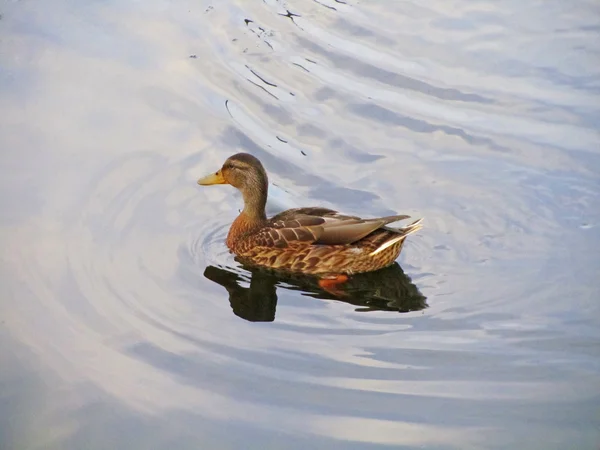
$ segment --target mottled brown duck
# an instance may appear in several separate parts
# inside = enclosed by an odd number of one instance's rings
[[[241,191],[245,207],[231,225],[226,242],[227,247],[244,262],[279,270],[316,275],[324,279],[345,280],[347,275],[378,270],[394,263],[401,251],[405,238],[421,228],[420,219],[403,228],[393,228],[387,225],[410,217],[405,215],[398,215],[367,219],[341,214],[336,211],[321,207],[310,207],[289,209],[268,219],[265,213],[268,190],[268,178],[261,162],[255,157],[246,153],[238,153],[228,158],[218,171],[198,180],[199,185],[229,184]]]

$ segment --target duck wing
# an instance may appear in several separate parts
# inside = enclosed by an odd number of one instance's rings
[[[313,216],[297,216],[293,218],[275,220],[271,219],[268,223],[254,234],[253,239],[253,243],[258,246],[284,248],[296,243],[305,243],[309,244],[315,242],[323,233],[323,226],[325,222],[324,218]]]
[[[279,213],[271,218],[271,221],[284,220],[289,220],[297,218],[299,216],[310,216],[326,218],[351,219],[349,218],[360,219],[360,217],[344,215],[332,209],[321,207],[303,207],[301,208],[297,208],[289,209]]]
[[[323,232],[315,242],[316,244],[335,245],[351,244],[360,240],[375,231],[390,223],[405,219],[409,217],[405,215],[397,215],[378,218],[367,219],[353,218],[336,218],[332,220],[326,220],[323,225]]]
[[[365,219],[355,216],[344,215],[330,209],[317,207],[291,209],[278,214],[271,219],[268,225],[257,234],[266,239],[270,246],[285,247],[295,242],[301,242],[325,245],[344,245],[353,243],[390,223],[405,219],[409,217],[405,215],[397,215],[378,218]]]

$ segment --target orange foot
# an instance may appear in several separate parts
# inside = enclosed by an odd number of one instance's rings
[[[344,291],[338,288],[338,286],[346,282],[349,278],[346,274],[336,274],[334,275],[330,275],[325,278],[321,278],[318,283],[321,288],[327,292],[337,297],[342,297],[347,295]]]

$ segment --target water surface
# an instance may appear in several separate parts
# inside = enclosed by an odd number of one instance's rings
[[[10,449],[220,448],[361,449],[391,448],[464,449],[597,449],[600,439],[600,11],[596,2],[437,1],[429,2],[312,0],[132,1],[74,2],[0,2],[0,232],[1,258],[0,447]],[[223,246],[228,227],[242,203],[232,187],[198,187],[194,181],[240,150],[260,157],[270,175],[269,213],[296,206],[320,205],[367,217],[395,213],[425,218],[424,229],[409,238],[398,263],[387,272],[356,281],[340,299],[304,280],[282,279],[241,267]]]

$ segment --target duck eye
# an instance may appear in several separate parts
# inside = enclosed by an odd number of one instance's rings
[[[227,163],[225,166],[225,168],[230,169],[241,170],[245,168],[242,166],[235,165],[232,163]]]

